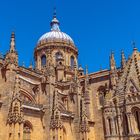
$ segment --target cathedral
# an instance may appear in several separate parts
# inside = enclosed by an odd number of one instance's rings
[[[34,50],[34,56],[35,66],[30,65],[28,68],[24,66],[20,66],[18,62],[18,54],[15,46],[15,33],[12,31],[9,50],[5,55],[0,57],[0,140],[140,140],[140,54],[135,45],[134,44],[133,52],[127,60],[125,58],[124,52],[121,52],[121,67],[116,67],[115,61],[113,52],[110,55],[110,69],[101,70],[93,73],[88,73],[88,68],[84,69],[78,65],[78,50],[74,42],[70,36],[60,30],[60,24],[54,12],[53,18],[50,24],[51,26],[50,32],[46,33],[40,37]]]

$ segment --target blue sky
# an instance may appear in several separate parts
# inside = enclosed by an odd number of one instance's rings
[[[60,22],[60,27],[63,32],[65,32],[71,36],[79,50],[79,64],[82,64],[82,66],[88,65],[89,71],[92,72],[99,70],[102,66],[102,69],[109,68],[109,56],[112,49],[115,53],[115,57],[118,67],[120,64],[120,53],[123,48],[127,58],[129,54],[131,54],[133,49],[131,44],[132,40],[135,40],[138,49],[140,45],[140,10],[139,6],[140,4],[140,0],[5,0],[0,2],[0,52],[5,53],[9,49],[10,35],[12,31],[16,31],[16,46],[19,56],[19,61],[21,66],[23,61],[27,67],[32,59],[33,61],[33,52],[37,42],[40,36],[46,32],[50,31],[50,22],[52,18],[53,8],[55,5],[57,8],[57,16]]]

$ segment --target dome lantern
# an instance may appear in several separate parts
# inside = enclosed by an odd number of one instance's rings
[[[59,22],[56,16],[56,9],[54,9],[53,19],[52,20],[50,24],[51,26],[51,31],[60,31],[59,24]]]
[[[75,45],[73,39],[67,34],[61,31],[59,25],[60,25],[59,21],[56,16],[56,10],[54,10],[53,17],[53,18],[50,24],[51,25],[51,29],[50,32],[48,32],[44,34],[40,37],[38,41],[37,46],[39,46],[43,44],[52,42],[54,43],[58,42],[56,43],[67,43],[65,44],[70,45],[74,47],[75,47]]]

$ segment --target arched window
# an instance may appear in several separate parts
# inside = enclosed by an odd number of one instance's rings
[[[109,134],[112,135],[112,125],[111,118],[108,118],[108,122]]]
[[[46,55],[43,55],[41,58],[41,66],[46,66]]]
[[[32,126],[30,122],[26,122],[26,120],[23,126],[23,140],[31,140],[31,136]]]
[[[129,134],[129,130],[128,119],[126,114],[124,114],[123,117],[123,123],[124,133],[125,135]]]
[[[100,86],[98,89],[98,93],[99,105],[102,106],[104,105],[104,101],[106,93],[106,90],[104,86]]]
[[[140,109],[138,107],[134,107],[132,110],[132,112],[135,118],[136,124],[139,132],[140,130]]]
[[[74,56],[71,56],[70,61],[71,64],[71,68],[74,68]]]
[[[135,117],[137,124],[138,129],[140,132],[140,111],[138,110],[136,110],[135,113]]]

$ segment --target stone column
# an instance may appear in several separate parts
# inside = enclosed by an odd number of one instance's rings
[[[122,134],[122,122],[121,115],[118,115],[118,124],[119,128],[118,126],[119,130],[118,131],[121,136]]]
[[[131,114],[129,112],[127,115],[128,122],[129,132],[131,134],[133,134],[132,130],[132,126],[130,125],[132,125],[130,117]]]
[[[105,118],[105,123],[106,135],[109,136],[110,134],[109,129],[109,125],[108,120],[109,119]]]

